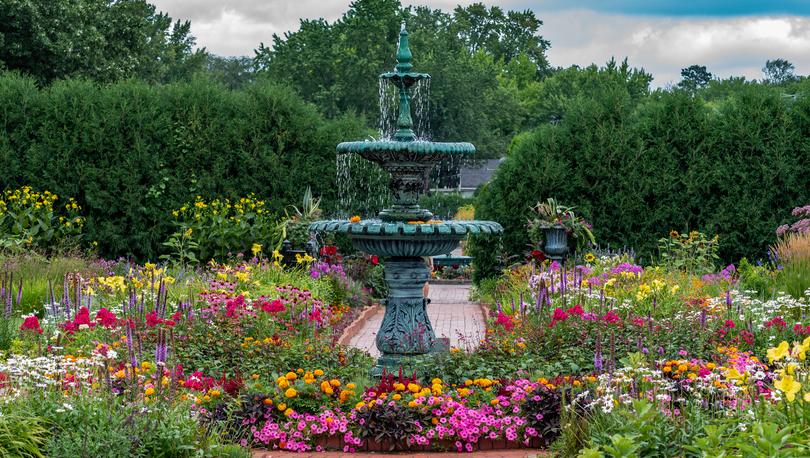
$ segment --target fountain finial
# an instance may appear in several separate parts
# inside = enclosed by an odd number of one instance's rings
[[[413,66],[412,61],[413,57],[409,45],[408,34],[404,20],[401,26],[398,51],[396,55],[397,64],[395,68],[398,73],[409,73]]]

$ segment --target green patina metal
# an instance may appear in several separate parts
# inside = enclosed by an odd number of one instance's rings
[[[342,220],[318,221],[309,226],[310,232],[332,232],[346,234],[357,249],[385,258],[385,277],[390,292],[384,303],[387,309],[375,342],[382,354],[371,375],[379,376],[384,369],[395,370],[402,366],[408,366],[408,357],[447,349],[436,337],[426,311],[428,300],[422,296],[422,287],[429,278],[429,270],[422,258],[449,253],[469,234],[501,234],[503,230],[499,223],[488,221],[431,221],[432,213],[418,205],[418,199],[430,170],[448,155],[473,154],[476,148],[470,143],[447,143],[418,141],[414,132],[410,104],[410,90],[418,81],[430,78],[429,74],[412,72],[413,58],[408,41],[408,34],[403,25],[400,35],[395,71],[380,75],[381,79],[399,88],[399,108],[394,139],[386,141],[361,141],[340,143],[337,148],[338,154],[356,154],[377,163],[392,175],[389,184],[393,197],[393,205],[378,214],[378,218],[353,222]]]

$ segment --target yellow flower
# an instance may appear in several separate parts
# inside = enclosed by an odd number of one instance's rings
[[[357,223],[361,221],[361,220],[360,216],[352,216],[349,221],[352,223]]]
[[[772,348],[767,351],[767,356],[769,360],[769,364],[779,360],[789,355],[789,345],[786,341],[782,341],[778,347]]]
[[[795,380],[793,376],[789,375],[785,375],[774,383],[774,387],[781,391],[785,394],[786,398],[789,402],[793,402],[795,399],[796,392],[797,394],[801,388],[801,383]]]
[[[314,371],[314,375],[318,377],[319,377],[324,375],[324,371],[320,369],[317,369]]]
[[[297,391],[293,388],[288,388],[284,393],[287,398],[293,398],[297,396]]]
[[[150,387],[146,389],[144,393],[147,396],[151,396],[155,393],[155,389],[151,387]]]
[[[413,383],[409,383],[407,386],[408,390],[413,393],[416,393],[420,391],[420,388],[418,384]]]
[[[253,254],[254,257],[258,256],[258,255],[262,250],[262,245],[260,244],[254,243],[252,246],[251,250]]]
[[[588,263],[592,263],[596,259],[594,254],[589,252],[584,256],[584,260]]]
[[[297,378],[297,374],[291,371],[285,375],[285,378],[290,381],[296,380]]]

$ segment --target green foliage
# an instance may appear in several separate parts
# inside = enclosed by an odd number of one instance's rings
[[[459,193],[432,193],[432,194],[421,196],[419,202],[420,206],[429,210],[434,214],[434,218],[441,220],[453,219],[460,207],[471,203],[473,199],[465,198]]]
[[[81,235],[85,219],[78,215],[80,208],[72,198],[66,200],[64,205],[56,204],[58,196],[47,191],[39,192],[26,186],[18,189],[3,191],[0,195],[0,250],[18,251],[23,249],[64,250],[76,245]]]
[[[135,77],[152,82],[165,82],[186,78],[203,67],[206,55],[204,50],[194,50],[195,40],[190,33],[190,22],[173,21],[167,14],[156,11],[155,5],[143,0],[110,1],[106,0],[1,0],[0,6],[0,66],[35,77],[42,84],[76,75],[106,82]]]
[[[687,234],[671,231],[669,236],[659,239],[659,256],[658,265],[674,271],[681,271],[693,274],[703,274],[715,271],[716,262],[719,258],[717,254],[718,248],[718,240],[716,236],[710,239],[703,233],[698,231],[692,231]]]
[[[657,251],[656,241],[662,232],[677,228],[697,228],[720,236],[719,256],[726,260],[762,257],[774,237],[773,229],[788,219],[790,210],[810,200],[810,178],[804,165],[810,162],[810,150],[805,139],[810,131],[810,99],[802,97],[795,99],[782,97],[780,89],[736,79],[713,83],[694,95],[684,91],[648,91],[649,75],[612,62],[603,68],[573,68],[560,71],[542,81],[537,89],[537,129],[517,136],[493,179],[481,193],[476,206],[478,218],[496,220],[505,227],[504,246],[509,253],[521,253],[529,240],[524,227],[531,214],[530,203],[550,194],[590,215],[596,237],[604,244],[634,247],[641,258],[649,260]],[[810,83],[796,83],[799,91],[808,90]]]
[[[46,457],[42,452],[43,447],[46,443],[48,430],[47,431],[45,419],[20,412],[11,412],[0,415],[0,457],[39,458]]]
[[[692,65],[681,70],[681,75],[683,79],[678,84],[679,87],[692,91],[706,87],[714,77],[707,69],[706,66]]]
[[[769,297],[773,293],[774,278],[773,272],[764,265],[753,265],[746,258],[742,258],[736,267],[739,274],[740,288],[742,290],[757,291],[762,298]]]
[[[287,204],[299,200],[303,189],[310,186],[314,195],[322,197],[325,208],[334,208],[336,200],[334,145],[344,139],[356,138],[362,130],[359,120],[348,117],[325,122],[311,105],[306,104],[288,88],[262,81],[241,91],[230,91],[209,80],[196,79],[191,82],[154,86],[132,80],[103,86],[84,81],[61,81],[39,90],[33,80],[11,74],[0,77],[0,132],[0,163],[4,185],[33,187],[76,198],[87,220],[85,228],[86,241],[98,241],[98,252],[105,257],[128,255],[155,260],[164,249],[160,246],[174,230],[171,211],[200,196],[206,199],[235,198],[253,193],[266,200],[269,213],[281,213]]]
[[[195,418],[188,414],[189,405],[184,403],[173,405],[157,404],[146,410],[136,405],[123,405],[100,396],[86,396],[67,398],[40,396],[29,396],[4,406],[3,418],[10,414],[17,418],[23,418],[32,425],[32,433],[46,436],[47,442],[42,444],[43,455],[56,458],[63,457],[157,457],[172,458],[218,455],[207,453],[218,446],[215,436],[202,441],[202,433]],[[47,435],[41,433],[45,424],[49,430]],[[16,456],[43,456],[39,455],[11,455]]]
[[[265,201],[255,198],[252,194],[247,197],[242,197],[233,201],[229,199],[215,199],[207,202],[199,197],[192,203],[185,204],[173,213],[176,219],[177,230],[164,245],[173,249],[172,259],[177,260],[184,264],[228,259],[236,256],[240,253],[244,255],[250,253],[255,243],[275,251],[281,244],[284,224],[267,210]]]
[[[292,211],[287,213],[284,228],[284,239],[289,240],[294,248],[303,249],[310,238],[309,225],[321,216],[320,198],[314,198],[311,191],[311,188],[307,187],[303,196],[301,209],[295,206],[291,206]]]
[[[472,279],[474,284],[478,285],[484,280],[490,278],[494,278],[500,275],[503,264],[500,257],[502,252],[501,237],[482,235],[477,235],[468,237],[466,248],[466,252],[468,256],[472,257],[472,264],[473,268]]]

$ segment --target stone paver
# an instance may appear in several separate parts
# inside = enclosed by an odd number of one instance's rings
[[[451,345],[467,350],[474,348],[484,335],[485,331],[485,321],[479,305],[469,301],[469,285],[447,284],[431,284],[429,295],[431,302],[426,308],[437,337],[449,337]],[[349,345],[368,351],[373,356],[380,356],[374,340],[384,315],[384,308],[380,308],[378,312],[370,317],[357,334],[350,339]]]

